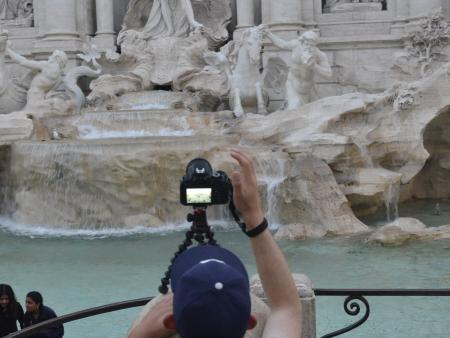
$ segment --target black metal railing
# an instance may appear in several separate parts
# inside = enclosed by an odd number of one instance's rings
[[[416,297],[424,296],[431,297],[441,297],[443,296],[450,297],[450,289],[315,289],[314,291],[316,296],[345,296],[344,309],[347,314],[351,316],[356,316],[360,314],[361,310],[360,303],[364,305],[365,311],[360,319],[354,323],[348,326],[323,336],[320,338],[329,338],[338,336],[353,330],[360,326],[368,320],[370,313],[370,307],[369,303],[365,297]]]
[[[320,338],[328,338],[338,336],[355,329],[365,323],[369,317],[370,313],[370,308],[369,303],[365,297],[417,297],[421,296],[434,297],[450,297],[450,289],[314,289],[315,296],[340,296],[346,297],[344,301],[344,309],[347,314],[353,316],[359,315],[361,311],[360,302],[364,305],[365,311],[361,318],[354,323],[346,327],[325,335]],[[84,310],[54,318],[11,334],[4,338],[24,338],[39,331],[56,325],[70,322],[102,314],[131,308],[143,306],[154,298],[149,297],[115,303]]]
[[[32,326],[26,328],[17,332],[10,334],[3,338],[24,338],[37,332],[41,330],[55,326],[55,325],[67,323],[94,316],[111,312],[118,311],[131,308],[143,306],[153,299],[153,296],[148,298],[143,298],[115,303],[101,306],[80,311],[54,318]]]

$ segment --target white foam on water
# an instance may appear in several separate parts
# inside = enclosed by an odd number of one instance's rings
[[[22,224],[16,222],[6,217],[0,216],[0,231],[4,231],[15,235],[33,238],[58,238],[71,237],[87,239],[99,239],[117,237],[129,237],[139,235],[157,234],[162,235],[173,233],[186,231],[190,228],[191,224],[186,223],[174,224],[169,224],[158,227],[151,228],[143,226],[136,226],[131,228],[105,227],[98,229],[94,229],[84,228],[80,229],[63,227],[54,227],[38,225]],[[214,220],[212,229],[233,230],[237,228],[232,220]]]
[[[163,110],[172,108],[170,106],[166,104],[161,104],[149,103],[147,104],[136,104],[131,106],[131,109],[138,110]]]
[[[100,229],[91,229],[85,228],[81,229],[62,227],[50,227],[39,225],[20,224],[6,217],[0,217],[0,230],[2,230],[16,235],[25,236],[33,238],[71,237],[77,237],[97,239],[97,238],[124,237],[146,234],[164,234],[181,231],[185,231],[189,228],[189,224],[172,224],[151,228],[142,226],[138,226],[130,228],[105,227]]]
[[[79,138],[85,140],[105,139],[124,138],[132,138],[153,137],[157,136],[168,137],[178,137],[193,136],[193,130],[175,130],[168,128],[162,128],[156,132],[147,130],[136,130],[114,131],[100,130],[92,126],[83,125],[79,127]]]

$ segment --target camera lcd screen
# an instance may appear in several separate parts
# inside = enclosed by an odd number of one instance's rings
[[[188,204],[208,204],[212,202],[212,188],[189,188],[187,189],[186,190],[186,199]]]

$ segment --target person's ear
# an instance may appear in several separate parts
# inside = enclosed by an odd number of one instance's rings
[[[173,314],[170,314],[166,316],[163,321],[163,324],[166,329],[176,331],[176,327],[174,318]]]
[[[250,315],[250,316],[247,328],[249,330],[251,330],[255,328],[257,324],[257,320],[255,316],[254,315]]]

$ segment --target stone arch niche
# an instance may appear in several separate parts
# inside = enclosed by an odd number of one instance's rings
[[[430,155],[424,166],[417,176],[412,180],[410,195],[412,198],[425,199],[446,199],[450,198],[450,106],[446,106],[439,115],[429,123],[424,132],[424,145]]]

